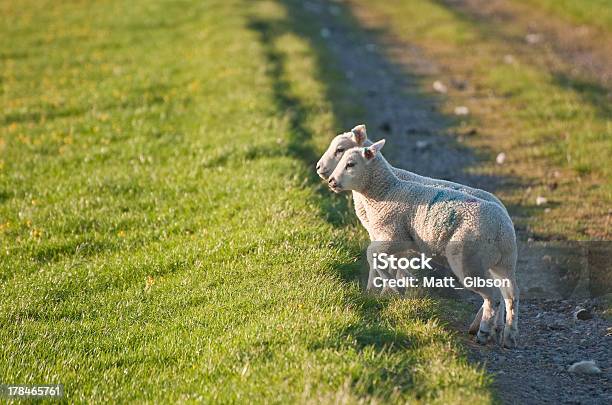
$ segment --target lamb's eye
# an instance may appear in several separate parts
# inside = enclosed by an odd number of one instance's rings
[[[346,167],[347,169],[355,166],[355,163],[353,162],[348,162],[346,165]]]
[[[335,153],[338,154],[344,152],[344,149],[340,148],[338,148]]]

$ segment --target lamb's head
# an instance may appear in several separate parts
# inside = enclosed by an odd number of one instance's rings
[[[366,127],[362,124],[355,127],[349,132],[338,135],[333,139],[328,148],[318,162],[316,167],[317,173],[322,179],[327,180],[338,164],[344,153],[346,151],[354,147],[363,146],[367,139]]]
[[[385,143],[384,139],[368,147],[355,147],[345,152],[330,177],[328,183],[331,190],[337,193],[348,190],[363,191],[366,187],[370,177],[369,174],[372,169],[370,165],[373,160],[377,157]]]

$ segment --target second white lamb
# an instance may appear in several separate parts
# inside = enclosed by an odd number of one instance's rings
[[[383,140],[368,147],[355,147],[345,152],[329,179],[329,186],[334,192],[351,191],[358,193],[365,203],[371,239],[377,242],[371,244],[368,250],[368,259],[372,258],[374,253],[398,254],[404,242],[410,242],[426,254],[443,256],[447,259],[451,269],[461,282],[470,277],[507,280],[506,286],[500,288],[504,300],[506,316],[502,342],[505,347],[515,347],[518,336],[518,312],[519,292],[515,277],[517,254],[516,236],[512,222],[506,211],[500,205],[453,190],[430,186],[399,179],[380,152],[384,144]],[[483,297],[482,315],[476,340],[484,345],[494,334],[493,321],[501,303],[495,303],[496,287],[470,287]]]

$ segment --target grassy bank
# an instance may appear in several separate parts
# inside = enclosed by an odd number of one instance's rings
[[[606,32],[612,32],[612,1],[608,0],[588,0],[584,1],[562,0],[516,0],[516,1],[527,4],[533,7],[539,8],[568,20],[574,23],[594,26]]]
[[[612,165],[609,157],[612,152],[612,127],[607,90],[596,83],[585,81],[578,75],[571,74],[571,66],[548,66],[522,37],[507,37],[500,21],[478,20],[453,7],[453,3],[424,0],[409,2],[396,1],[370,2],[354,0],[353,9],[359,19],[379,32],[417,47],[439,67],[439,74],[423,77],[421,83],[423,89],[433,92],[432,83],[438,79],[449,86],[448,94],[441,97],[441,110],[452,115],[456,106],[467,106],[470,112],[450,134],[464,133],[474,127],[476,135],[467,137],[464,143],[483,152],[483,161],[473,172],[509,179],[496,191],[511,208],[516,223],[529,237],[541,238],[609,239],[612,234],[612,214],[609,209],[612,198]],[[495,164],[495,156],[503,151],[507,158],[503,165]],[[536,205],[539,196],[545,198],[546,204]]]
[[[441,303],[428,299],[392,300],[366,298],[357,282],[363,231],[357,227],[343,199],[333,198],[320,186],[312,171],[315,157],[339,124],[338,106],[332,108],[324,96],[326,88],[311,43],[282,30],[287,14],[280,4],[235,1],[148,1],[138,2],[63,3],[5,2],[0,6],[6,21],[0,32],[2,86],[0,138],[0,382],[14,384],[63,383],[68,402],[113,401],[301,402],[379,400],[487,403],[491,399],[485,374],[464,362],[454,336],[441,320]]]

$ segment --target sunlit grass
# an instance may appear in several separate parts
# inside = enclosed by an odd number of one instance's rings
[[[255,27],[286,21],[285,9],[278,4],[237,1],[149,1],[135,2],[3,2],[0,41],[2,64],[2,112],[0,127],[0,382],[22,384],[63,383],[68,402],[276,402],[365,401],[490,402],[487,379],[482,371],[466,363],[455,337],[443,323],[446,303],[427,299],[404,300],[377,299],[365,297],[357,284],[364,233],[357,225],[343,198],[333,197],[319,186],[310,161],[338,128],[336,112],[323,94],[328,83],[315,73],[320,68],[311,42],[290,33],[262,37]]]
[[[530,6],[540,8],[569,20],[575,23],[591,25],[608,32],[612,32],[612,1],[608,0],[584,0],[580,1],[572,0],[514,0],[529,4]]]

